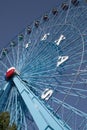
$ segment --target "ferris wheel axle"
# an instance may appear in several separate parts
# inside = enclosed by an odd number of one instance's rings
[[[12,67],[8,69],[5,76],[6,80],[8,80],[14,76],[15,74],[19,75],[19,72],[14,68],[16,67]]]

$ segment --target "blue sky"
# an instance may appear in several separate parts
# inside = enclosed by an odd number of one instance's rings
[[[46,12],[50,10],[52,8],[58,6],[61,0],[0,0],[0,51],[2,47],[3,48],[4,44],[5,45],[16,35],[24,28],[37,18],[42,15]]]

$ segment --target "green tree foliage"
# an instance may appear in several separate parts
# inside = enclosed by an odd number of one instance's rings
[[[15,124],[13,123],[11,126],[9,125],[10,121],[10,116],[9,112],[4,112],[0,113],[0,130],[17,130],[17,128]]]

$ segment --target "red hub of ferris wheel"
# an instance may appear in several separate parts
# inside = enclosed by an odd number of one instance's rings
[[[12,67],[8,69],[5,76],[7,80],[11,78],[16,74],[18,74],[18,73],[15,68],[16,67]]]

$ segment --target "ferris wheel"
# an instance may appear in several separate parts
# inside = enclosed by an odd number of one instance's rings
[[[87,3],[82,0],[68,0],[64,2],[59,6],[52,9],[52,10],[36,20],[30,25],[25,28],[21,33],[9,42],[9,44],[1,50],[0,57],[0,111],[8,111],[11,117],[10,122],[11,124],[15,122],[17,126],[18,130],[87,130]]]

